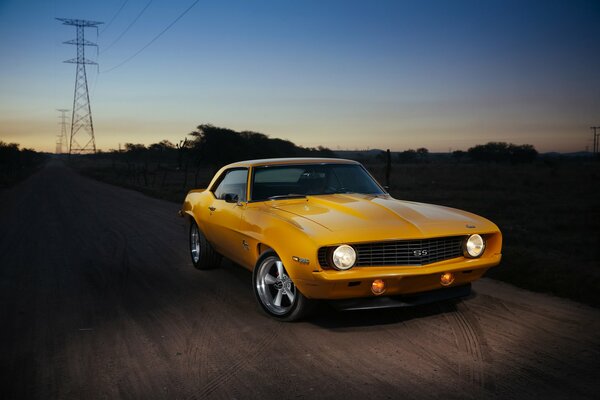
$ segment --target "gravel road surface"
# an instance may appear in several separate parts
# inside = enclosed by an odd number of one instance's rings
[[[212,399],[287,398],[365,399],[598,398],[600,394],[600,311],[580,304],[530,292],[484,278],[474,286],[475,295],[467,300],[405,309],[339,313],[323,306],[312,319],[298,323],[279,323],[263,315],[254,302],[250,272],[225,260],[216,271],[196,271],[189,260],[185,221],[175,215],[180,205],[147,197],[139,193],[94,181],[78,174],[56,160],[14,188],[0,192],[0,399],[55,398]]]

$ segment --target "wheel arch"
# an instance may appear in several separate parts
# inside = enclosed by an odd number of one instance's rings
[[[257,244],[256,249],[257,247],[257,253],[258,257],[257,258],[257,262],[263,255],[265,253],[268,251],[273,251],[276,253],[277,253],[272,247],[264,243],[259,241]]]

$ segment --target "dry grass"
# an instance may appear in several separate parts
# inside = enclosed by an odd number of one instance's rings
[[[502,231],[504,239],[503,260],[500,266],[491,270],[487,275],[531,290],[550,293],[600,307],[600,173],[600,163],[573,160],[521,165],[433,163],[425,164],[394,164],[392,171],[390,192],[395,198],[444,205],[470,211],[494,221]],[[170,169],[157,169],[153,166],[114,164],[107,160],[76,160],[77,169],[97,179],[139,190],[149,195],[181,203],[189,188],[205,187],[214,173],[214,169],[190,170],[186,173]],[[368,163],[367,167],[380,182],[385,182],[384,165]]]

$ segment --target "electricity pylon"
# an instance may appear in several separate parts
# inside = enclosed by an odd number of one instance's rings
[[[86,27],[98,27],[102,22],[75,19],[55,18],[63,23],[63,25],[70,25],[76,27],[76,39],[63,42],[65,44],[72,44],[77,46],[77,57],[63,62],[76,64],[76,76],[74,94],[70,137],[68,150],[69,154],[95,153],[96,149],[92,115],[89,96],[85,64],[97,65],[97,63],[85,58],[85,46],[97,46],[97,44],[84,39],[84,32]]]
[[[57,135],[56,146],[55,150],[55,154],[62,154],[62,144],[61,139],[59,135]]]
[[[57,136],[56,149],[56,154],[63,154],[63,147],[67,145],[68,141],[67,137],[66,122],[67,117],[65,113],[69,111],[69,109],[56,109],[61,113],[59,125],[61,126],[61,133]],[[67,147],[67,152],[69,150]]]
[[[600,130],[600,126],[593,126],[589,128],[594,131],[593,132],[593,149],[592,154],[595,155],[599,153],[600,142],[599,137],[600,139],[600,133],[597,133],[597,130]]]

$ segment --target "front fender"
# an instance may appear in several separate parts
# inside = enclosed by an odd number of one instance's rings
[[[266,250],[271,249],[276,252],[282,261],[292,280],[313,280],[312,272],[320,270],[317,255],[318,248],[317,243],[314,239],[319,236],[324,228],[308,220],[301,225],[277,214],[265,206],[250,207],[246,210],[243,224],[246,228],[246,235],[253,238],[256,243],[256,259]]]

